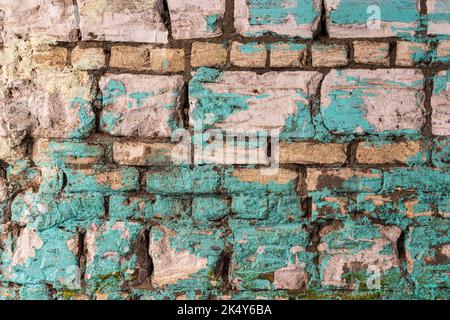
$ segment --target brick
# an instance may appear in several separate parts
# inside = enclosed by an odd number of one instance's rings
[[[420,70],[389,69],[367,70],[358,69],[354,70],[332,70],[325,78],[322,84],[321,97],[321,112],[325,126],[330,133],[337,134],[370,134],[379,135],[394,134],[398,135],[403,134],[414,135],[419,133],[425,122],[424,95],[424,76]]]
[[[346,155],[347,144],[323,144],[307,142],[295,142],[291,143],[285,142],[281,142],[279,146],[279,156],[280,154],[279,162],[285,164],[341,164],[347,161],[347,153]]]
[[[177,163],[181,162],[186,163],[191,161],[184,156],[176,153],[174,149],[175,145],[167,143],[151,143],[133,142],[129,141],[123,142],[116,141],[113,145],[113,159],[115,163],[123,165],[142,166],[169,165],[173,164],[173,160],[176,158]]]
[[[189,199],[177,198],[158,195],[129,195],[111,195],[109,202],[109,210],[110,218],[119,220],[136,219],[141,219],[159,221],[163,220],[182,219],[188,216],[190,205]]]
[[[92,110],[91,99],[93,92],[93,78],[84,72],[67,70],[61,71],[47,69],[39,71],[31,81],[21,80],[12,82],[9,87],[10,95],[0,100],[0,117],[4,122],[7,136],[29,134],[35,137],[58,138],[83,138],[89,135],[95,125],[95,116]]]
[[[72,224],[78,227],[84,227],[103,216],[105,210],[103,196],[96,194],[62,195],[59,199],[55,200],[53,195],[46,195],[37,193],[33,193],[28,191],[17,196],[14,200],[11,207],[11,221],[21,226],[25,226],[37,230],[43,230]]]
[[[448,21],[448,13],[450,10],[450,4],[446,1],[430,0],[426,1],[428,16],[428,26],[427,33],[430,35],[450,35],[450,24]]]
[[[322,219],[332,219],[337,220],[345,218],[349,216],[353,213],[355,209],[355,205],[354,201],[347,196],[338,195],[334,194],[328,194],[322,191],[312,192],[308,194],[311,199],[311,215],[313,220]]]
[[[303,44],[287,43],[278,42],[270,45],[270,67],[305,67],[306,63],[307,55],[307,46]]]
[[[237,225],[232,225],[233,235],[233,250],[229,280],[232,288],[239,291],[250,290],[274,290],[278,289],[293,290],[306,290],[315,274],[313,263],[314,254],[306,251],[309,243],[309,236],[302,225],[294,224],[292,225],[282,225],[264,228],[244,227]]]
[[[448,107],[450,103],[450,71],[441,71],[437,73],[434,79],[434,85],[433,94],[431,98],[432,116],[432,134],[441,136],[450,135],[450,111]]]
[[[424,63],[428,62],[431,57],[430,49],[429,44],[425,43],[421,43],[406,41],[397,41],[397,48],[396,65],[401,66],[412,66],[416,65],[420,63]]]
[[[349,63],[349,54],[347,45],[331,44],[313,44],[311,52],[312,52],[312,63],[314,67],[333,67],[344,66]]]
[[[139,223],[129,222],[117,222],[111,221],[109,222],[92,224],[87,230],[84,241],[84,245],[86,252],[86,271],[84,277],[88,284],[93,286],[100,281],[103,285],[96,289],[101,292],[102,290],[107,291],[103,294],[108,294],[108,286],[117,286],[116,290],[126,282],[131,282],[135,279],[139,279],[143,272],[147,276],[146,270],[141,270],[147,267],[138,255],[139,250],[146,251],[143,228]],[[114,280],[118,282],[118,284],[114,284]]]
[[[162,20],[163,6],[162,0],[129,2],[123,1],[117,1],[110,4],[105,0],[80,0],[78,3],[80,15],[80,27],[83,40],[127,42],[168,43],[168,32]]]
[[[187,167],[164,168],[148,171],[146,175],[146,188],[147,192],[159,194],[200,194],[215,193],[219,190],[221,177],[214,167],[206,166],[197,166],[191,169]]]
[[[400,2],[383,2],[375,3],[369,0],[345,1],[325,0],[324,4],[326,12],[326,22],[328,34],[332,38],[356,38],[397,37],[409,35],[413,35],[418,26],[420,10],[416,0],[407,0]],[[376,22],[379,17],[379,24]],[[402,14],[397,14],[402,11]]]
[[[170,137],[173,128],[176,127],[180,120],[180,96],[183,83],[183,76],[159,76],[124,74],[117,75],[107,74],[100,79],[99,85],[103,95],[102,100],[103,107],[100,116],[100,130],[115,136],[140,137]],[[146,118],[146,122],[141,120]]]
[[[194,67],[199,67],[203,66],[208,67],[219,67],[224,66],[227,62],[227,45],[222,43],[193,42],[192,46],[191,55],[191,65]]]
[[[40,50],[36,50],[33,54],[32,59],[33,63],[37,66],[41,66],[53,68],[60,70],[64,69],[67,66],[68,50],[67,48],[59,47],[45,47]]]
[[[184,49],[174,49],[160,48],[156,48],[151,50],[150,57],[150,69],[156,72],[162,73],[165,72],[180,72],[184,71],[185,67],[185,60]]]
[[[84,70],[89,70],[100,69],[106,66],[106,59],[105,54],[103,48],[83,48],[77,47],[73,49],[71,59],[73,67],[77,69]]]
[[[419,192],[414,192],[395,191],[384,194],[357,194],[357,211],[374,218],[380,220],[397,225],[400,227],[405,227],[418,218],[423,217],[428,217],[433,216],[434,213],[433,204],[439,202],[439,198],[432,194],[426,194]]]
[[[218,221],[226,217],[230,213],[229,202],[225,199],[214,197],[194,197],[192,204],[192,215],[195,220],[203,222],[208,221]]]
[[[276,172],[266,173],[262,169],[242,168],[235,168],[225,176],[224,183],[224,189],[233,194],[256,192],[277,192],[286,193],[296,189],[299,176],[297,171],[279,168]]]
[[[164,288],[175,291],[196,290],[200,291],[212,289],[218,284],[212,277],[215,273],[215,268],[224,249],[225,241],[221,229],[203,229],[199,227],[186,226],[171,224],[173,225],[157,226],[151,228],[150,235],[150,240],[149,253],[152,258],[153,265],[152,284],[157,288]]]
[[[242,44],[244,43],[233,42],[231,50],[231,64],[235,66],[241,67],[258,68],[264,68],[266,64],[267,54],[267,49],[265,44],[252,43]]]
[[[376,192],[380,191],[383,185],[383,175],[381,171],[376,169],[364,169],[336,168],[324,169],[308,168],[307,171],[306,183],[307,191],[316,191],[325,190],[337,192]]]
[[[68,169],[64,171],[67,177],[67,185],[65,190],[68,192],[80,193],[78,192],[97,192],[107,194],[112,194],[127,191],[135,191],[139,190],[139,173],[137,169],[131,167],[127,167],[122,169],[107,168],[105,167],[98,166],[87,169]]]
[[[450,62],[450,40],[442,40],[438,44],[437,43],[435,56],[433,56],[433,62],[436,63],[446,63]]]
[[[433,163],[436,167],[450,167],[450,138],[448,137],[438,137],[433,140],[433,145],[431,158]]]
[[[394,168],[384,171],[384,184],[383,189],[387,191],[398,190],[417,190],[423,192],[446,192],[450,191],[450,171],[443,169],[437,169],[426,167],[417,167],[413,168]]]
[[[389,43],[385,42],[358,41],[357,41],[354,41],[353,45],[354,47],[354,59],[356,63],[361,64],[376,65],[385,66],[389,66],[390,58]]]
[[[251,37],[255,37],[267,34],[273,34],[293,37],[312,38],[317,32],[319,28],[322,6],[322,2],[318,0],[306,1],[297,1],[294,3],[287,0],[275,1],[277,2],[236,0],[234,8],[234,15],[235,27],[238,33],[244,36]]]
[[[315,136],[311,118],[309,100],[317,91],[322,75],[317,72],[271,72],[260,75],[252,72],[223,72],[213,69],[202,68],[196,72],[189,85],[190,113],[190,124],[193,128],[196,123],[202,124],[204,129],[214,128],[223,130],[228,134],[245,134],[266,133],[273,131],[281,132],[282,138],[306,138]]]
[[[447,292],[445,288],[448,288],[449,276],[446,272],[450,266],[449,242],[450,240],[448,230],[449,225],[447,220],[439,219],[432,219],[425,225],[412,226],[407,232],[405,245],[407,268],[409,275],[421,290],[421,296],[433,299],[439,299],[441,294],[444,300]],[[442,287],[442,290],[437,289]]]
[[[168,6],[170,14],[171,22],[172,35],[174,39],[210,38],[222,35],[222,23],[225,11],[225,0],[168,0]]]
[[[43,40],[46,42],[63,41],[77,41],[77,32],[76,9],[72,0],[63,0],[52,2],[41,0],[30,0],[25,3],[8,0],[2,0],[0,3],[3,13],[4,32],[6,33],[5,39],[7,40],[16,35],[26,38],[31,38]]]
[[[92,165],[104,163],[106,159],[106,153],[105,149],[102,145],[68,141],[62,142],[46,139],[39,139],[34,143],[33,154],[33,162],[40,166],[55,166],[64,167],[68,165]]]
[[[113,46],[111,49],[111,54],[109,66],[112,68],[119,68],[137,70],[150,70],[150,54],[152,47],[147,45],[143,46],[134,47],[128,46]]]
[[[384,141],[380,142],[362,142],[358,144],[356,156],[357,162],[367,164],[404,164],[413,165],[424,164],[429,158],[424,145],[419,141],[409,141],[395,142]]]
[[[391,290],[396,288],[401,277],[400,262],[397,253],[397,244],[402,230],[394,226],[385,226],[377,224],[367,224],[346,220],[343,225],[335,224],[324,227],[320,232],[320,244],[318,244],[321,285],[335,288],[357,290]],[[376,281],[370,279],[378,271],[381,277],[379,284],[381,288],[370,288],[372,284],[376,285]],[[365,243],[361,247],[361,241]]]
[[[78,237],[76,233],[58,228],[52,228],[40,231],[26,227],[21,229],[19,235],[13,239],[14,246],[8,250],[10,262],[8,268],[4,268],[3,278],[10,282],[21,284],[49,284],[56,289],[70,288],[75,289],[80,287],[80,281],[81,271],[78,266],[78,247],[76,244]],[[9,260],[2,260],[3,263]]]

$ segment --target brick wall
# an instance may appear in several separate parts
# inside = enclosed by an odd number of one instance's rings
[[[390,299],[394,298],[449,299],[450,245],[449,226],[450,204],[450,5],[448,1],[308,0],[92,0],[24,1],[0,0],[0,297],[8,299],[218,299],[263,298],[326,299],[333,298]],[[368,19],[379,11],[381,20]]]

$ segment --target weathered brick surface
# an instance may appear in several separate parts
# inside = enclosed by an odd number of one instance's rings
[[[82,34],[83,40],[106,41],[135,42],[167,43],[168,32],[162,21],[163,4],[161,0],[149,1],[136,1],[132,2],[122,1],[114,1],[110,3],[105,0],[77,0],[80,13],[80,29]]]
[[[42,300],[247,299],[449,299],[450,133],[450,49],[448,1],[284,0],[135,0],[18,1],[0,0],[0,300]]]
[[[100,129],[113,135],[117,136],[140,137],[170,137],[172,128],[179,123],[180,97],[183,80],[181,76],[147,76],[128,74],[122,74],[118,75],[110,74],[103,76],[99,82],[102,94],[102,110],[100,116]],[[146,118],[146,122],[141,120]]]
[[[424,114],[424,78],[420,70],[402,70],[398,69],[382,70],[360,70],[332,70],[325,78],[322,84],[321,99],[321,110],[325,126],[330,132],[342,134],[405,134],[419,132],[425,123]]]
[[[225,0],[169,0],[167,1],[170,13],[172,33],[174,39],[210,38],[222,35],[222,23],[225,11]]]

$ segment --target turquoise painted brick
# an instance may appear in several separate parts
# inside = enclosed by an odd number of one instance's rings
[[[448,219],[430,218],[425,224],[413,226],[407,232],[405,245],[407,261],[407,270],[411,278],[415,285],[415,294],[418,298],[427,299],[446,299],[450,291],[450,278],[448,272],[450,268],[449,253],[448,254],[450,239],[450,223]]]
[[[57,199],[53,196],[28,191],[17,196],[12,203],[11,208],[11,221],[20,225],[25,226],[39,230],[63,226],[78,227],[84,227],[102,217],[105,211],[104,206],[104,199],[102,195],[94,194],[60,195]]]
[[[159,194],[201,194],[214,193],[219,191],[221,176],[215,167],[207,166],[197,166],[193,168],[183,167],[168,168],[148,171],[146,175],[146,188],[147,192]]]
[[[192,204],[192,215],[193,219],[201,222],[212,221],[218,221],[224,218],[229,215],[230,211],[229,205],[229,201],[225,199],[214,197],[194,197]]]
[[[150,247],[149,251],[153,264],[152,284],[156,290],[162,290],[168,293],[175,292],[188,293],[188,297],[195,291],[196,294],[202,294],[210,290],[219,289],[222,284],[220,278],[215,271],[220,259],[224,252],[225,246],[225,230],[220,228],[214,228],[180,224],[181,223],[174,223],[152,227],[150,234]]]
[[[118,220],[134,219],[155,220],[169,220],[173,219],[186,218],[189,213],[189,200],[158,195],[152,196],[141,196],[111,195],[109,202],[109,210],[110,218]]]
[[[120,290],[121,286],[134,280],[136,280],[141,268],[147,268],[147,266],[141,266],[138,256],[139,248],[146,251],[143,233],[143,227],[141,224],[132,222],[117,222],[112,221],[108,222],[94,224],[86,231],[85,242],[86,254],[87,258],[86,265],[86,273],[85,278],[90,292],[106,295],[109,299],[116,299],[121,297]]]
[[[52,228],[40,231],[38,231],[27,227],[22,229],[18,237],[14,239],[10,242],[10,249],[2,254],[2,271],[1,280],[21,284],[34,285],[47,283],[52,285],[55,289],[72,288],[79,288],[81,272],[78,263],[78,244],[79,235],[75,232],[64,230],[60,228]]]
[[[436,169],[425,167],[419,167],[415,168],[397,168],[384,171],[384,179],[383,192],[390,192],[396,190],[416,190],[422,192],[450,192],[450,172],[446,169]]]
[[[440,137],[433,140],[434,144],[432,152],[432,160],[433,164],[437,167],[446,168],[450,167],[450,138],[448,137]]]
[[[267,227],[250,227],[242,226],[237,220],[230,224],[234,235],[231,240],[233,247],[230,276],[230,284],[237,290],[246,290],[263,291],[279,289],[296,290],[306,290],[311,281],[316,278],[315,269],[313,261],[316,253],[306,252],[309,242],[309,235],[303,225],[296,224]]]
[[[345,219],[355,211],[355,202],[350,195],[335,193],[319,191],[317,192],[311,192],[307,195],[311,198],[311,218],[313,221],[319,219],[334,219],[336,220]]]
[[[401,263],[397,253],[397,242],[401,234],[401,229],[394,226],[385,226],[373,223],[365,219],[356,220],[348,219],[340,223],[336,223],[325,226],[320,232],[320,242],[318,249],[320,254],[319,261],[319,268],[322,287],[332,289],[349,289],[359,291],[376,291],[380,292],[398,290],[402,290]]]
[[[82,192],[96,192],[104,194],[113,194],[128,191],[136,191],[140,189],[139,172],[136,168],[131,167],[119,168],[111,168],[99,166],[95,166],[90,169],[69,169],[63,170],[67,178],[67,185],[64,191],[73,193]]]
[[[260,194],[241,194],[233,196],[232,203],[232,209],[238,219],[253,219],[262,220],[267,218],[269,213],[269,205],[268,196],[262,193]]]

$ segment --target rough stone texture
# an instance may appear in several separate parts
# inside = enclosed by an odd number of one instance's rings
[[[326,164],[341,164],[345,162],[347,158],[346,150],[348,145],[344,144],[319,144],[307,142],[300,142],[288,143],[282,142],[279,149],[280,157],[280,163],[305,164],[311,164],[315,163]]]
[[[429,45],[426,43],[420,43],[408,41],[397,41],[397,49],[396,64],[399,66],[413,66],[419,64],[417,63],[426,62],[429,58],[428,54],[429,50]]]
[[[136,47],[126,46],[113,46],[111,50],[111,54],[109,66],[113,68],[119,68],[137,70],[150,70],[150,54],[152,47],[147,45],[143,46]]]
[[[442,40],[437,44],[436,51],[436,55],[434,58],[433,62],[438,63],[446,63],[450,62],[450,40]]]
[[[173,39],[211,38],[222,35],[222,23],[225,11],[225,0],[169,0],[167,1],[170,13],[172,33]]]
[[[106,41],[135,42],[160,43],[168,43],[168,32],[162,20],[163,4],[163,0],[156,0],[148,1],[140,0],[131,2],[118,0],[111,1],[103,0],[77,0],[80,14],[80,27],[83,40]]]
[[[335,67],[344,66],[348,64],[349,60],[348,52],[348,48],[346,45],[328,44],[314,44],[312,47],[312,63],[314,67]]]
[[[150,57],[150,69],[159,73],[172,72],[179,72],[184,71],[185,67],[184,54],[184,49],[168,49],[160,48],[162,49],[156,48],[151,50]]]
[[[375,2],[368,0],[345,0],[341,1],[331,0],[325,0],[324,2],[326,13],[326,21],[328,34],[332,38],[362,38],[391,37],[409,35],[413,35],[418,26],[420,9],[417,0],[406,0],[399,2],[397,1]],[[379,23],[375,23],[374,19],[378,20],[379,17]]]
[[[103,48],[85,48],[76,47],[72,52],[71,60],[72,64],[75,69],[85,70],[89,70],[100,69],[106,66],[106,59]]]
[[[209,67],[221,67],[225,65],[227,61],[227,48],[226,44],[218,43],[196,42],[192,44],[191,57],[191,63],[192,67],[202,67],[200,66]]]
[[[376,134],[381,135],[387,132],[391,134],[396,132],[400,134],[414,133],[420,131],[425,122],[424,115],[424,78],[420,70],[404,70],[398,69],[380,70],[360,70],[332,70],[325,78],[322,84],[321,99],[321,111],[325,126],[330,132],[344,134]]]
[[[361,64],[377,65],[384,66],[389,66],[390,61],[389,43],[385,42],[358,41],[357,41],[353,42],[354,48],[354,59],[356,63]]]
[[[270,44],[270,67],[303,67],[306,65],[307,53],[307,49],[306,45],[300,44],[289,43],[285,43],[279,42],[280,43]]]
[[[432,130],[433,134],[442,136],[446,136],[450,134],[450,109],[448,108],[450,101],[450,71],[441,71],[434,77],[434,85],[433,94],[431,98],[431,105],[433,110],[432,115]]]
[[[93,88],[93,79],[87,73],[66,70],[62,71],[50,70],[42,70],[31,80],[18,80],[12,83],[0,93],[3,98],[0,102],[1,110],[0,117],[1,121],[0,136],[7,137],[29,134],[36,137],[71,138],[84,138],[94,129],[95,121],[95,116],[92,110],[91,103]]]
[[[268,130],[283,131],[286,135],[303,136],[310,134],[311,127],[309,113],[309,104],[308,97],[316,93],[322,76],[316,72],[272,72],[261,75],[251,72],[217,72],[212,69],[204,69],[197,72],[190,84],[190,125],[194,127],[196,122],[203,122],[203,128],[213,127],[231,132],[255,133]],[[212,98],[215,104],[210,104]],[[205,78],[205,74],[211,78]]]
[[[3,31],[0,27],[0,33],[4,33],[3,38],[7,41],[17,35],[26,38],[31,38],[46,42],[63,41],[76,41],[77,37],[77,32],[76,9],[72,0],[61,0],[57,1],[35,0],[22,1],[10,0],[1,0],[0,5],[3,23]]]
[[[264,68],[266,64],[267,54],[267,47],[263,44],[253,43],[249,43],[245,44],[237,42],[233,42],[231,49],[231,64],[235,66],[241,67],[260,68]]]
[[[293,1],[283,0],[275,2],[268,1],[242,0],[236,0],[234,10],[234,21],[235,27],[238,33],[244,36],[258,36],[269,33],[273,33],[278,35],[295,36],[305,38],[312,38],[319,27],[322,6],[322,2],[317,0],[307,1]]]
[[[448,14],[450,9],[450,5],[447,1],[431,0],[427,0],[428,22],[428,34],[433,35],[450,35],[450,24],[448,20]]]
[[[173,126],[179,122],[180,95],[183,84],[183,80],[181,76],[150,76],[126,74],[116,75],[111,74],[103,76],[99,82],[102,93],[102,103],[103,107],[100,116],[100,129],[113,135],[117,136],[140,137],[170,137]],[[145,122],[140,121],[145,118]]]
[[[370,164],[422,164],[426,162],[428,157],[423,143],[418,141],[407,141],[403,142],[363,142],[359,144],[357,149],[356,158],[359,163]]]

